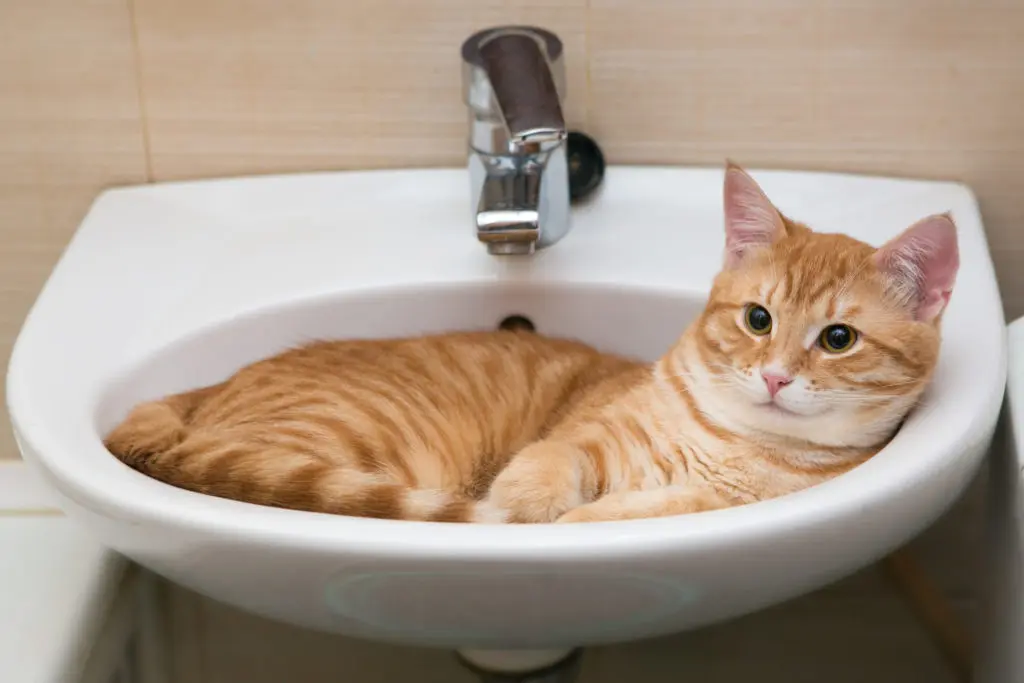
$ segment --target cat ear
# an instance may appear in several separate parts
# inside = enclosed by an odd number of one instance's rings
[[[917,222],[877,250],[873,257],[874,263],[889,279],[893,291],[901,304],[911,307],[917,321],[932,321],[943,311],[951,296],[959,266],[959,258],[956,228],[950,213],[929,216]]]
[[[755,181],[739,166],[729,161],[726,169],[724,183],[724,199],[726,243],[725,264],[726,268],[735,268],[750,251],[766,247],[786,235],[786,226],[780,214]]]

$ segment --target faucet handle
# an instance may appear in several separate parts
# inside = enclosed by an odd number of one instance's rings
[[[536,39],[522,33],[506,33],[486,38],[479,47],[484,69],[491,86],[501,114],[509,133],[510,142],[520,145],[562,141],[567,133],[560,100],[550,67]]]
[[[530,145],[563,142],[567,134],[561,103],[564,78],[561,41],[549,31],[532,27],[506,26],[479,31],[464,42],[462,50],[467,101],[479,112],[501,120],[506,130],[511,153]]]

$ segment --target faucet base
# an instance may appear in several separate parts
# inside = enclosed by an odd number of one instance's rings
[[[536,242],[531,241],[527,242],[493,242],[487,243],[487,250],[490,255],[528,255],[533,254],[536,250]]]

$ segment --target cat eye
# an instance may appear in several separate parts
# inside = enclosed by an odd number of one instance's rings
[[[760,336],[768,334],[772,328],[772,319],[770,314],[763,306],[752,304],[747,306],[744,315],[744,320],[747,327],[753,334]]]
[[[857,338],[857,332],[847,325],[841,324],[835,324],[827,327],[822,331],[819,337],[819,344],[826,351],[832,353],[840,353],[849,349],[855,342]]]

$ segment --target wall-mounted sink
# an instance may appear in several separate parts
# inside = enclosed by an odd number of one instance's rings
[[[376,639],[452,647],[555,647],[617,641],[688,629],[768,606],[844,576],[905,542],[943,512],[973,476],[991,437],[1003,392],[1005,352],[1003,313],[978,207],[962,185],[810,173],[754,172],[755,177],[784,212],[823,231],[842,231],[878,245],[924,215],[951,209],[958,223],[962,264],[957,289],[944,321],[945,340],[934,386],[889,447],[867,464],[823,485],[765,503],[681,517],[601,524],[517,526],[437,524],[347,518],[255,506],[175,489],[132,471],[104,450],[100,438],[136,401],[222,379],[241,365],[310,338],[403,335],[455,329],[489,329],[511,313],[528,316],[542,333],[579,338],[604,349],[654,359],[699,310],[722,255],[721,170],[611,167],[595,200],[574,211],[572,231],[555,245],[524,256],[491,256],[473,235],[465,208],[470,205],[465,170],[352,172],[191,182],[111,190],[98,198],[48,282],[19,336],[7,379],[9,407],[24,458],[59,492],[65,508],[108,544],[144,565],[211,597],[293,624]]]

